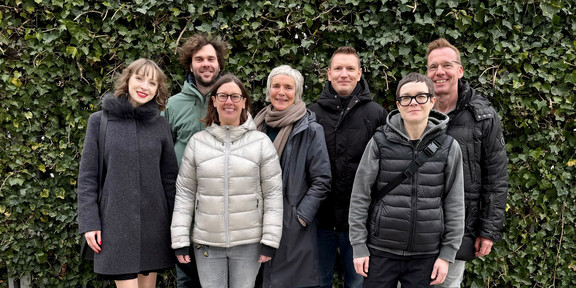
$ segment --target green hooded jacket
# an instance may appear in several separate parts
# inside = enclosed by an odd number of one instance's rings
[[[189,81],[185,81],[181,92],[169,98],[165,111],[162,111],[161,115],[167,118],[170,125],[176,154],[179,166],[183,156],[185,148],[190,138],[197,132],[205,129],[205,124],[199,120],[206,116],[208,100],[208,95],[202,95],[194,83],[190,83]]]

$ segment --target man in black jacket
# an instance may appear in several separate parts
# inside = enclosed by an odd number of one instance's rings
[[[317,102],[308,108],[316,113],[317,122],[323,126],[331,164],[332,176],[332,188],[317,214],[318,224],[318,243],[319,247],[321,287],[332,287],[332,280],[336,256],[339,247],[344,266],[345,287],[353,288],[362,287],[362,276],[356,273],[353,265],[352,248],[349,241],[348,224],[348,213],[353,182],[358,166],[366,145],[378,127],[385,124],[387,113],[379,104],[373,101],[367,82],[363,79],[360,61],[355,49],[351,47],[345,46],[337,49],[332,56],[327,72],[329,80]]]
[[[460,287],[465,269],[465,261],[488,255],[491,251],[493,243],[502,239],[501,231],[503,228],[508,186],[507,158],[501,123],[496,112],[487,99],[479,94],[466,82],[462,80],[464,69],[461,63],[460,54],[457,48],[444,39],[440,38],[429,43],[427,53],[427,76],[434,81],[434,88],[437,100],[433,108],[448,115],[450,119],[448,124],[447,133],[457,140],[461,146],[463,158],[465,195],[465,234],[455,262],[451,264],[445,282],[437,287]]]

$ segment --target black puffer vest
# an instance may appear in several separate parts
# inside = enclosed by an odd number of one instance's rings
[[[377,203],[376,202],[368,221],[369,233],[368,245],[411,252],[433,252],[439,250],[444,230],[443,203],[445,177],[444,172],[450,149],[454,139],[448,135],[446,140],[432,157],[418,169],[418,173],[412,177],[407,179]],[[390,126],[383,126],[378,129],[374,136],[380,155],[379,173],[375,188],[380,189],[395,178],[427,147],[430,142],[438,136],[444,134],[444,129],[431,130],[414,146],[395,132]]]

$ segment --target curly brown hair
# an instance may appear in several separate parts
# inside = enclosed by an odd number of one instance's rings
[[[205,123],[207,127],[215,123],[219,124],[220,123],[217,109],[214,106],[214,99],[216,98],[216,94],[218,90],[223,84],[232,82],[236,84],[240,88],[242,95],[246,100],[245,105],[245,109],[242,110],[240,117],[240,125],[244,123],[248,118],[248,113],[252,113],[252,108],[249,94],[246,89],[242,82],[237,77],[232,74],[225,74],[217,80],[212,89],[210,93],[210,97],[206,117],[200,120]]]
[[[158,83],[157,93],[154,98],[159,107],[160,112],[164,110],[168,99],[170,95],[167,86],[167,79],[164,73],[154,61],[145,58],[141,58],[136,60],[123,70],[121,74],[117,78],[115,82],[115,88],[114,95],[116,98],[123,97],[128,97],[128,82],[132,75],[137,74],[142,74],[147,76],[151,75]]]
[[[229,51],[227,42],[224,41],[218,38],[209,38],[202,34],[196,34],[187,39],[187,40],[179,49],[179,62],[184,68],[187,72],[186,75],[190,74],[190,66],[192,61],[193,55],[206,45],[212,45],[216,52],[217,60],[221,71],[223,70],[225,65],[225,61],[230,51]]]

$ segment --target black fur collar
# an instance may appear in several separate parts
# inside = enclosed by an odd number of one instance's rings
[[[114,97],[112,93],[108,93],[103,96],[102,103],[102,109],[108,111],[112,115],[116,117],[129,119],[144,120],[152,120],[159,116],[159,110],[158,105],[154,99],[138,107],[134,108],[128,100],[129,95],[123,95],[118,98]]]

